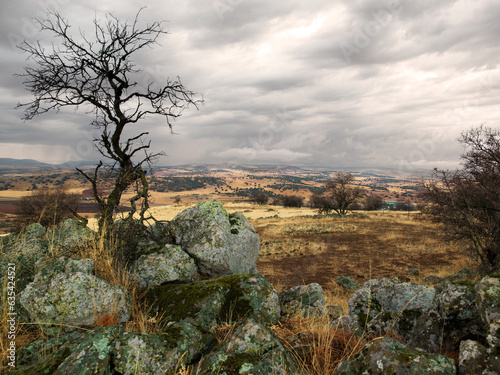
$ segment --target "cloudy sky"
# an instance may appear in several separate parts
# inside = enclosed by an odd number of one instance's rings
[[[340,167],[396,167],[402,170],[456,166],[462,149],[457,140],[461,132],[483,123],[494,128],[500,128],[500,2],[496,0],[292,0],[270,2],[261,0],[142,0],[141,23],[164,19],[169,34],[162,37],[160,45],[136,57],[147,78],[156,83],[179,76],[186,87],[203,95],[205,105],[188,110],[173,123],[175,135],[171,134],[162,119],[151,117],[142,123],[140,131],[149,130],[154,151],[163,151],[168,155],[160,160],[163,165],[219,163],[274,164]],[[27,122],[21,121],[22,111],[14,109],[17,103],[29,101],[30,97],[16,73],[22,73],[27,58],[15,47],[24,39],[31,42],[52,40],[49,34],[37,32],[31,18],[44,16],[48,9],[56,10],[69,21],[76,37],[79,29],[90,30],[93,18],[103,19],[108,11],[123,20],[132,20],[139,9],[138,2],[126,0],[20,0],[0,2],[0,45],[0,157],[32,158],[47,162],[64,162],[68,160],[94,160],[98,158],[92,146],[95,131],[89,123],[93,118],[82,108],[46,114]]]

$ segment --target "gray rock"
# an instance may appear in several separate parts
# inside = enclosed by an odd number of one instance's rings
[[[119,322],[127,322],[131,314],[131,294],[122,287],[113,286],[90,273],[93,268],[92,260],[68,260],[64,258],[60,258],[50,264],[35,276],[34,281],[27,286],[19,295],[19,301],[29,313],[32,321],[41,323],[41,329],[48,334],[56,334],[60,332],[69,332],[74,330],[78,327],[93,327],[99,319],[105,316],[115,316]]]
[[[359,289],[360,287],[358,283],[356,281],[349,277],[344,276],[340,276],[334,280],[342,287],[348,291],[355,291]]]
[[[373,279],[366,282],[362,288],[353,293],[349,301],[349,314],[360,332],[367,330],[374,330],[377,334],[382,333],[386,333],[387,329],[395,330],[403,336],[413,329],[414,321],[432,306],[435,293],[435,289],[411,283],[398,283],[385,278],[383,279]]]
[[[193,259],[182,250],[180,246],[172,245],[165,245],[160,251],[146,255],[140,256],[138,260],[134,262],[132,266],[133,272],[131,276],[136,282],[139,287],[150,287],[159,285],[165,282],[176,281],[190,282],[198,279],[196,266]]]
[[[177,373],[175,370],[182,364],[186,365],[191,363],[194,359],[199,357],[205,352],[215,345],[215,339],[201,332],[193,326],[187,323],[180,323],[168,327],[164,332],[152,334],[141,334],[127,333],[113,342],[114,368],[118,373],[125,375],[146,374],[156,375],[171,374]]]
[[[46,340],[40,340],[30,344],[22,349],[18,358],[17,367],[9,373],[14,374],[24,375],[31,374],[52,374],[56,375],[77,374],[99,374],[112,375],[112,357],[113,349],[112,342],[125,333],[125,329],[120,326],[114,326],[112,327],[102,327],[89,331],[78,331],[67,335]]]
[[[180,322],[184,321],[198,326],[208,331],[217,326],[219,322],[229,322],[244,318],[252,318],[257,322],[267,325],[276,323],[280,315],[280,307],[277,294],[271,283],[260,274],[240,274],[179,285],[169,284],[151,288],[146,294],[146,301],[153,311],[164,315],[164,322]]]
[[[444,284],[436,287],[436,295],[434,299],[432,307],[417,318],[414,328],[410,335],[408,344],[413,347],[418,347],[433,352],[443,349],[450,351],[455,351],[459,349],[460,342],[468,337],[474,336],[479,337],[484,336],[484,326],[480,318],[476,304],[476,294],[473,283],[464,283],[462,284]]]
[[[480,316],[484,323],[488,325],[497,320],[500,319],[500,274],[496,274],[484,278],[477,283],[475,288],[477,295],[477,304]]]
[[[382,338],[366,345],[364,349],[355,357],[341,363],[334,374],[339,375],[380,374],[409,375],[425,375],[429,374],[456,375],[454,360],[438,354],[430,354],[421,350],[411,350],[403,344],[390,338]]]
[[[119,373],[124,375],[139,374],[176,374],[175,368],[182,364],[187,365],[214,347],[216,343],[214,338],[200,332],[194,327],[186,323],[170,325],[162,332],[151,334],[137,334],[126,332],[122,326],[104,327],[98,328],[88,331],[78,331],[64,336],[51,339],[38,341],[23,348],[18,359],[18,367],[11,373],[16,374],[54,374],[58,375],[75,374],[105,374],[109,375]]]
[[[201,361],[199,368],[201,373],[220,374],[278,374],[276,375],[300,374],[301,371],[290,354],[285,350],[280,341],[272,331],[264,326],[257,323],[252,320],[249,320],[235,331],[228,340],[227,342],[222,343],[212,352]]]
[[[480,374],[487,368],[487,352],[485,347],[479,343],[475,341],[469,340],[465,340],[460,343],[459,356],[459,366],[458,373],[459,375]]]
[[[325,310],[326,301],[325,300],[322,287],[318,283],[313,283],[308,285],[302,285],[293,287],[278,294],[281,309],[283,313],[290,315],[300,311],[308,316],[321,315]]]
[[[212,277],[217,277],[242,273],[257,273],[256,261],[260,247],[260,239],[255,230],[241,213],[229,215],[219,201],[211,200],[197,205],[178,214],[171,222],[170,230],[174,237],[177,244],[181,246],[195,260],[200,272]]]

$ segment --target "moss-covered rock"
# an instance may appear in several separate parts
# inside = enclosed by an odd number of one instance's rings
[[[220,323],[250,317],[264,324],[272,324],[276,322],[280,314],[280,308],[277,294],[270,282],[259,274],[242,274],[184,284],[169,284],[151,288],[146,295],[146,301],[153,311],[163,314],[163,320],[176,322],[187,321],[199,326],[206,330]]]
[[[74,330],[78,327],[93,327],[101,317],[113,315],[120,322],[125,322],[129,320],[131,313],[131,294],[122,287],[113,286],[88,272],[94,268],[90,265],[93,261],[59,258],[40,271],[35,277],[34,281],[27,286],[19,295],[19,300],[22,305],[29,313],[32,321],[40,323],[43,331],[52,336],[60,332],[69,332]]]
[[[212,277],[217,277],[242,273],[257,273],[256,262],[260,246],[260,239],[255,230],[241,213],[229,215],[220,201],[211,200],[197,205],[178,214],[171,222],[170,230],[174,237],[176,244],[180,245],[195,260],[200,272]]]
[[[368,344],[357,356],[341,363],[334,374],[339,375],[380,374],[409,375],[456,375],[454,360],[438,354],[430,354],[420,350],[414,350],[410,349],[403,344],[390,338],[382,338]]]
[[[141,255],[138,260],[132,264],[132,277],[137,283],[138,287],[150,287],[159,285],[165,282],[177,281],[190,282],[198,279],[197,272],[197,268],[193,259],[182,250],[180,246],[172,245],[163,245],[157,252]]]

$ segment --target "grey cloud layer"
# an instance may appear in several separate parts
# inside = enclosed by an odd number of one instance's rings
[[[206,103],[199,111],[190,110],[174,123],[175,136],[171,134],[163,121],[151,117],[140,127],[150,130],[156,152],[163,149],[169,156],[161,161],[165,164],[222,162],[275,163],[333,166],[387,166],[405,169],[454,166],[461,150],[456,141],[461,131],[484,122],[493,127],[499,127],[499,70],[500,3],[493,0],[474,1],[468,0],[360,0],[356,1],[298,0],[278,2],[231,0],[197,0],[173,1],[145,0],[141,21],[167,20],[166,27],[170,32],[154,50],[144,51],[137,61],[144,69],[142,80],[160,82],[163,78],[180,76],[187,87],[203,94]],[[16,103],[27,99],[21,80],[11,74],[21,72],[26,59],[11,46],[21,35],[33,41],[42,36],[31,32],[30,17],[43,14],[48,4],[69,19],[75,31],[88,28],[94,16],[102,19],[109,10],[122,19],[132,19],[139,7],[132,1],[89,1],[78,3],[62,0],[27,0],[0,4],[0,49],[2,74],[0,78],[0,105],[3,113],[0,131],[0,156],[6,157],[19,143],[32,145],[33,153],[43,145],[53,145],[59,158],[92,158],[90,118],[83,110],[48,114],[23,125],[18,118],[23,114],[12,109]]]

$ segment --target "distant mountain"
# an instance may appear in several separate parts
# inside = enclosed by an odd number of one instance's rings
[[[46,163],[40,162],[36,160],[30,159],[20,159],[4,158],[0,158],[0,164],[1,166],[10,167],[51,167],[51,165]]]
[[[12,169],[16,170],[19,169],[30,169],[28,170],[37,169],[73,169],[76,167],[81,167],[94,166],[98,163],[94,161],[71,161],[61,164],[52,164],[46,163],[31,159],[22,159],[4,158],[0,158],[0,168],[5,170]]]

